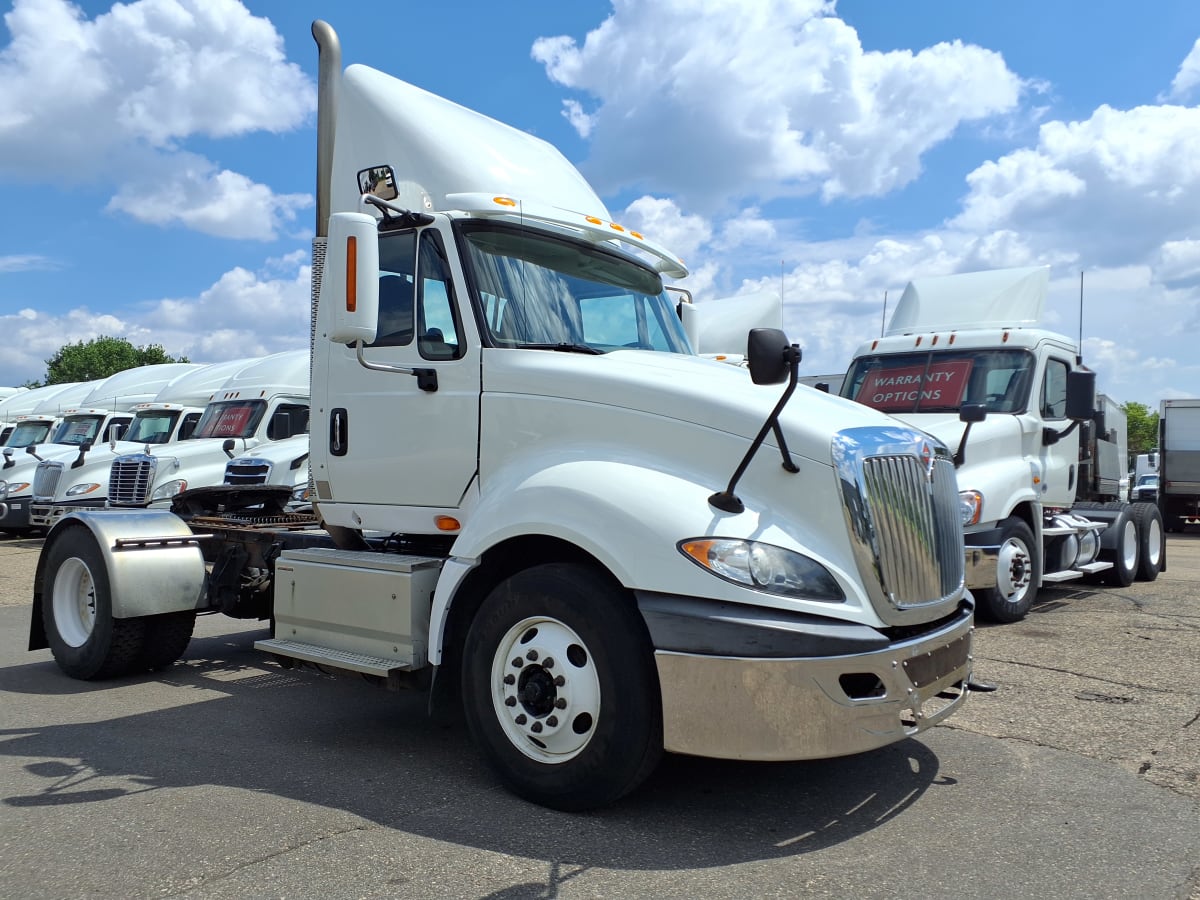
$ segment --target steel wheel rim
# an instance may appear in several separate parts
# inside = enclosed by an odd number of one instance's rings
[[[497,720],[511,744],[527,757],[541,763],[558,764],[572,760],[584,750],[594,735],[601,708],[599,676],[590,651],[577,633],[563,622],[549,617],[531,617],[522,620],[509,629],[498,644],[491,668],[491,696]]]
[[[55,577],[51,597],[55,626],[62,640],[71,647],[81,647],[87,642],[95,626],[96,614],[96,604],[95,585],[89,568],[82,560],[73,557],[63,562]]]
[[[1158,567],[1160,563],[1162,552],[1162,530],[1160,521],[1152,516],[1148,524],[1147,543],[1147,555],[1148,561],[1153,567]]]
[[[1121,562],[1126,572],[1134,570],[1137,560],[1137,530],[1136,525],[1131,519],[1125,523],[1122,545],[1119,549],[1121,554]]]
[[[1016,538],[1008,538],[1000,548],[997,570],[997,588],[1005,601],[1012,604],[1019,604],[1025,597],[1029,590],[1032,573],[1032,560],[1024,542]]]

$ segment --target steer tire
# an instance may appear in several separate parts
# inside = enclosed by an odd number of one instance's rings
[[[636,788],[655,767],[662,754],[661,697],[649,634],[632,598],[600,570],[583,565],[558,563],[541,565],[514,574],[491,591],[470,626],[463,653],[462,688],[466,721],[473,738],[500,779],[515,793],[535,803],[560,810],[579,811],[609,804]]]
[[[136,668],[143,649],[145,627],[143,619],[115,619],[112,615],[110,585],[104,558],[91,532],[82,527],[71,527],[50,544],[43,573],[41,607],[45,634],[56,663],[68,676],[83,680],[96,680],[122,675]]]
[[[1029,525],[1023,520],[1014,516],[1000,522],[1001,535],[996,586],[975,591],[978,617],[984,620],[1001,623],[1015,622],[1024,618],[1036,598],[1042,570],[1041,549],[1037,545]]]
[[[1132,516],[1137,526],[1139,541],[1139,553],[1137,579],[1141,581],[1152,582],[1164,568],[1166,556],[1166,539],[1161,512],[1156,504],[1139,502],[1132,505]]]

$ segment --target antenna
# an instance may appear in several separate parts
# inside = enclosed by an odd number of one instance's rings
[[[1083,283],[1084,274],[1081,269],[1080,276],[1080,291],[1079,314],[1079,335],[1077,348],[1076,365],[1082,365],[1082,349],[1084,304]]]
[[[886,325],[887,299],[888,293],[885,289],[883,311],[883,315],[881,321],[881,329],[880,336],[883,337]]]
[[[781,259],[780,266],[780,286],[781,312],[784,304],[785,273],[784,275],[785,261]]]

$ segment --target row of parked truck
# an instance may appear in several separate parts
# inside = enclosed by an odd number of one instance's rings
[[[51,385],[12,395],[1,401],[0,530],[17,533],[49,528],[64,515],[79,509],[167,507],[180,493],[210,485],[286,485],[302,503],[308,484],[308,352],[300,351],[206,365],[180,363],[137,367],[95,382]]]
[[[968,695],[976,609],[1002,621],[1024,616],[1040,584],[1074,577],[1153,578],[1166,562],[1157,510],[1118,502],[1109,470],[1119,433],[1070,341],[1035,327],[1046,273],[1029,271],[953,284],[913,284],[885,336],[862,347],[838,396],[799,384],[800,349],[773,327],[749,331],[742,368],[695,355],[706,306],[674,299],[662,282],[688,274],[678,256],[614,219],[580,174],[549,144],[362,65],[341,70],[339,42],[328,24],[312,26],[320,51],[312,346],[297,371],[295,393],[236,382],[215,393],[189,440],[108,450],[123,473],[108,495],[149,498],[171,499],[171,510],[72,509],[54,521],[37,564],[29,642],[76,679],[104,678],[162,668],[183,654],[200,612],[270,623],[256,646],[286,667],[314,665],[388,687],[428,689],[432,709],[457,708],[500,780],[527,799],[572,810],[608,803],[636,788],[664,752],[762,761],[856,754],[910,737],[954,714]],[[284,444],[302,400],[311,403],[311,516],[286,511],[290,488],[195,487],[181,472],[196,439],[230,452]],[[53,458],[68,492],[111,421],[101,419]]]

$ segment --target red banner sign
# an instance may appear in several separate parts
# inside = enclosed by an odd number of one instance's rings
[[[867,373],[857,397],[859,402],[885,412],[904,412],[917,408],[928,411],[939,409],[958,409],[965,393],[973,362],[968,359],[932,361],[928,366],[920,365],[897,368],[876,369]]]

